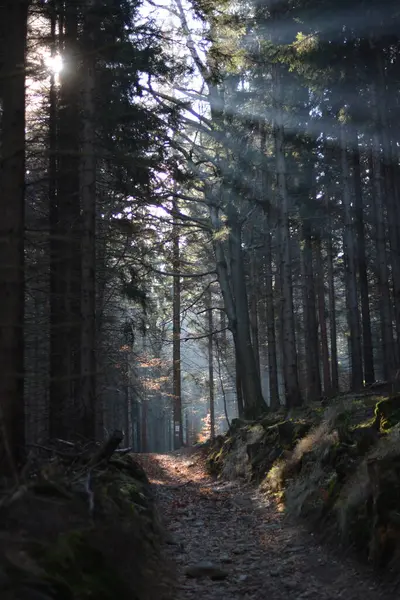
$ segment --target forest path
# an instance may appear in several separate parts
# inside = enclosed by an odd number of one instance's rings
[[[368,571],[347,557],[340,558],[326,547],[319,545],[314,536],[297,524],[289,523],[273,504],[253,487],[212,479],[205,471],[202,455],[191,448],[165,455],[149,454],[135,456],[144,467],[155,489],[161,518],[169,533],[167,554],[176,563],[178,575],[176,600],[234,600],[238,599],[251,600],[338,600],[388,600],[400,597],[400,591],[385,591]]]

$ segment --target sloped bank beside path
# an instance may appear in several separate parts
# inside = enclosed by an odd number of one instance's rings
[[[380,584],[372,574],[349,557],[338,557],[325,546],[321,546],[313,535],[297,524],[288,521],[275,505],[253,487],[233,482],[215,480],[207,474],[201,453],[192,448],[166,455],[135,455],[145,469],[154,487],[162,520],[167,528],[167,553],[177,564],[176,600],[211,600],[215,599],[276,600],[299,599],[322,600],[386,600],[400,598],[400,590]]]

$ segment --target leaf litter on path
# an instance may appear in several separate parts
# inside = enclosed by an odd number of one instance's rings
[[[166,455],[154,454],[135,455],[146,471],[155,491],[162,520],[167,530],[166,554],[177,565],[177,579],[174,600],[240,600],[390,600],[400,596],[400,592],[390,592],[376,581],[370,572],[350,559],[341,560],[327,548],[318,544],[312,535],[299,525],[289,523],[270,501],[253,487],[244,483],[220,481],[212,478],[205,471],[203,455],[192,448]]]

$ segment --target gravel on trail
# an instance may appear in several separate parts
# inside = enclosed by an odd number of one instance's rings
[[[268,498],[253,487],[240,482],[230,482],[213,479],[205,472],[203,455],[194,449],[185,449],[169,454],[142,454],[134,456],[145,469],[155,491],[161,519],[167,530],[165,554],[176,564],[177,579],[174,600],[240,600],[391,600],[400,599],[400,588],[379,583],[369,570],[347,556],[342,558],[327,547],[319,543],[315,536],[300,525],[289,521]]]

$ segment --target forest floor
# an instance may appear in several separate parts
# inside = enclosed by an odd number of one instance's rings
[[[177,589],[175,600],[212,600],[216,599],[233,600],[239,599],[250,600],[338,600],[387,600],[400,597],[400,590],[388,584],[379,583],[369,570],[359,565],[352,557],[340,555],[332,549],[319,543],[317,538],[298,523],[290,522],[271,500],[252,486],[213,479],[206,473],[202,453],[191,448],[165,455],[151,454],[135,456],[144,467],[155,489],[161,518],[167,530],[167,555],[177,566]]]

